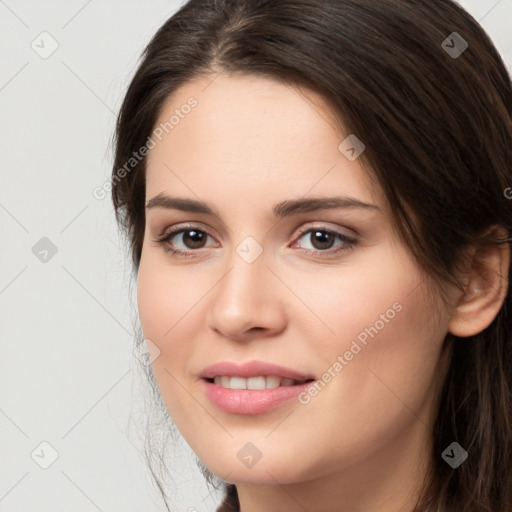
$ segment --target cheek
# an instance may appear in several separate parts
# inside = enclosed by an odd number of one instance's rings
[[[149,339],[158,347],[160,354],[153,362],[153,369],[163,395],[169,387],[174,390],[185,377],[186,364],[191,355],[198,330],[202,327],[197,319],[204,318],[201,301],[212,287],[212,283],[191,279],[188,272],[180,272],[179,268],[173,270],[161,260],[159,255],[142,258],[139,269],[137,287],[137,298],[139,317],[144,337]]]
[[[399,428],[399,424],[410,420],[422,411],[432,391],[432,385],[440,377],[439,360],[444,333],[442,328],[435,329],[429,317],[429,308],[424,296],[419,288],[411,293],[408,288],[400,290],[390,287],[388,292],[377,298],[356,317],[340,316],[339,329],[345,321],[347,335],[336,345],[330,346],[331,364],[341,359],[343,368],[337,374],[336,381],[329,393],[333,403],[350,404],[351,430],[363,432],[369,428],[369,422],[373,425],[381,425],[385,431],[387,427]],[[343,407],[337,411],[341,418],[348,413]]]
[[[194,410],[195,405],[189,394],[183,391],[185,361],[189,358],[192,343],[175,342],[175,340],[193,339],[193,333],[184,330],[193,326],[187,315],[194,314],[191,308],[199,299],[199,291],[191,291],[192,286],[179,282],[179,273],[173,273],[159,265],[146,259],[142,261],[139,269],[137,287],[137,300],[140,321],[145,338],[150,339],[159,349],[159,355],[152,362],[153,372],[163,400],[176,423],[181,424],[186,421],[186,411]]]
[[[439,368],[439,358],[443,335],[442,329],[433,332],[429,323],[425,319],[428,315],[426,302],[417,290],[410,294],[410,288],[398,289],[390,286],[387,293],[374,297],[371,303],[365,303],[357,317],[342,313],[337,316],[336,329],[345,334],[329,343],[324,342],[322,360],[319,390],[313,395],[306,397],[299,407],[297,417],[302,417],[301,427],[314,433],[320,429],[326,441],[323,445],[324,457],[318,471],[338,467],[341,459],[348,465],[370,456],[374,450],[391,443],[400,444],[400,439],[409,428],[423,429],[435,411],[433,403],[435,383],[444,376]],[[388,323],[380,319],[380,313],[387,315]],[[312,458],[308,463],[317,464]],[[280,450],[277,442],[274,449]]]
[[[322,376],[317,397],[310,397],[310,411],[322,416],[326,403],[341,404],[339,409],[330,409],[328,414],[336,416],[342,422],[350,416],[347,426],[354,434],[369,428],[369,422],[373,425],[390,425],[397,421],[405,421],[415,415],[410,411],[420,411],[431,394],[433,384],[442,378],[439,362],[442,345],[447,329],[447,318],[438,318],[440,311],[429,302],[421,273],[403,254],[390,252],[388,257],[383,257],[372,267],[346,278],[336,286],[340,291],[337,300],[324,303],[323,316],[335,332],[334,336],[324,337],[319,351],[317,346],[317,356],[322,365],[317,369]]]
[[[139,269],[137,285],[137,301],[140,320],[145,337],[149,338],[163,350],[172,343],[174,333],[183,329],[184,326],[189,325],[187,318],[194,313],[193,307],[208,290],[208,285],[200,286],[184,273],[178,270],[174,271],[162,261],[160,255],[155,255],[151,257],[142,258]]]
[[[137,285],[137,300],[139,316],[145,338],[149,338],[161,349],[161,340],[162,336],[165,332],[163,321],[166,318],[165,311],[173,311],[173,301],[162,278],[164,276],[159,276],[155,266],[151,266],[147,263],[142,261],[139,269]]]

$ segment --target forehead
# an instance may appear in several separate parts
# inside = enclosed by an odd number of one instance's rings
[[[239,74],[218,74],[203,76],[187,82],[167,99],[160,113],[152,135],[155,144],[149,153],[147,163],[147,198],[167,189],[185,193],[214,191],[227,199],[247,194],[270,196],[285,188],[292,196],[330,192],[336,187],[336,192],[363,195],[362,200],[379,202],[378,188],[371,180],[357,160],[351,161],[340,151],[339,145],[350,134],[344,130],[335,113],[323,98],[311,90],[257,75]]]

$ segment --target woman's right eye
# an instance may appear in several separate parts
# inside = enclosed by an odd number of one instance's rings
[[[163,246],[164,250],[169,253],[176,256],[187,256],[191,255],[199,249],[203,248],[205,242],[208,237],[212,237],[206,231],[192,227],[179,227],[167,233],[158,239],[153,241]],[[185,245],[185,249],[175,248],[175,243],[171,243],[171,239],[178,238],[180,234],[183,244],[188,244],[188,248],[193,250],[187,250],[187,245]]]

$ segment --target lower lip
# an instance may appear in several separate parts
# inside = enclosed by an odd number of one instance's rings
[[[210,382],[204,379],[201,379],[207,397],[217,406],[223,411],[236,414],[255,415],[263,413],[275,408],[287,401],[292,400],[316,381],[313,381],[302,384],[291,386],[283,386],[271,389],[253,390],[241,389],[243,390],[231,389],[225,388]]]

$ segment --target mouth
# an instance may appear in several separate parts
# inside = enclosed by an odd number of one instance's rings
[[[218,408],[223,411],[231,414],[252,415],[261,414],[290,402],[306,390],[316,380],[312,374],[306,373],[265,361],[254,360],[241,364],[229,361],[222,361],[205,368],[199,375],[203,390],[208,399]]]
[[[281,387],[288,387],[299,386],[314,381],[314,379],[302,379],[298,380],[290,378],[273,375],[258,376],[248,377],[248,378],[237,376],[218,375],[211,378],[206,378],[203,380],[215,385],[226,389],[239,390],[258,390],[273,389]]]

